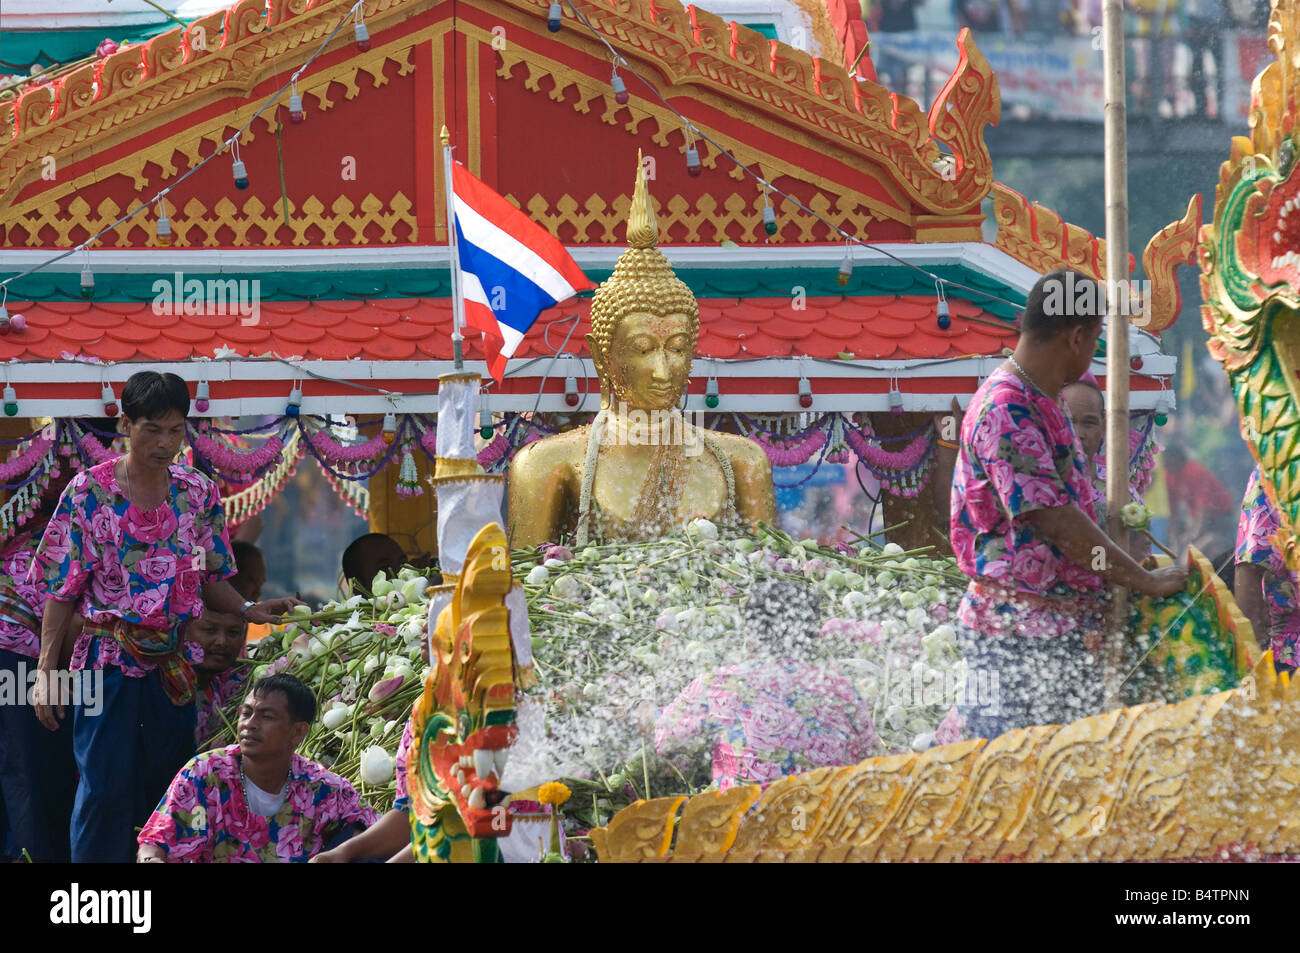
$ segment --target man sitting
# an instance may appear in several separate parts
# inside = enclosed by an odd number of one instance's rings
[[[188,623],[186,638],[199,644],[203,651],[203,659],[194,665],[197,680],[196,704],[198,708],[195,733],[196,744],[201,745],[218,734],[225,724],[221,711],[244,687],[250,667],[238,661],[245,655],[245,640],[248,623],[238,615],[215,611],[206,605],[202,615]]]
[[[305,862],[328,845],[372,824],[376,816],[347,781],[294,752],[309,733],[316,713],[316,700],[308,687],[292,675],[278,674],[256,682],[247,695],[238,720],[238,744],[199,754],[182,768],[139,835],[139,862]]]

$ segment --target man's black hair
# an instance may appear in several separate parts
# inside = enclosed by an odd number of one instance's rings
[[[397,545],[395,540],[385,534],[372,532],[360,536],[347,546],[342,555],[342,569],[345,577],[350,580],[357,579],[368,587],[371,579],[360,579],[361,572],[362,552],[368,543],[377,542],[381,540],[387,540]]]
[[[130,376],[123,389],[121,405],[124,416],[134,421],[143,420],[156,420],[166,416],[169,411],[176,410],[184,417],[189,416],[190,396],[187,385],[183,379],[172,373],[161,374],[153,371],[142,371]]]
[[[295,676],[285,673],[279,673],[261,679],[252,686],[251,693],[256,697],[264,697],[267,693],[279,691],[285,695],[288,712],[292,722],[305,722],[309,724],[314,721],[317,710],[317,701],[311,689]]]
[[[242,573],[246,567],[245,564],[260,560],[265,566],[265,560],[260,548],[250,542],[243,540],[233,540],[231,545],[237,571]]]
[[[754,586],[745,601],[743,612],[746,633],[757,637],[773,652],[801,645],[806,652],[809,644],[820,635],[821,617],[819,601],[809,588],[792,580],[780,579],[767,579]]]
[[[1106,312],[1106,301],[1103,286],[1092,278],[1073,269],[1059,269],[1041,277],[1030,291],[1020,321],[1021,333],[1041,338],[1050,338],[1077,326],[1091,326],[1102,320]]]

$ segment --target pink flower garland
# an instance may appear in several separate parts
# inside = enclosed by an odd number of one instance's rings
[[[78,439],[78,443],[81,448],[92,460],[97,465],[112,459],[116,459],[119,455],[109,447],[105,447],[92,433],[85,433]]]
[[[928,434],[920,434],[909,443],[907,447],[900,451],[887,451],[880,447],[874,446],[857,430],[845,428],[846,439],[855,454],[874,470],[908,471],[917,465],[926,454],[930,445]]]
[[[320,429],[310,439],[313,447],[319,455],[332,465],[349,464],[373,461],[386,452],[389,445],[384,442],[382,433],[378,434],[362,444],[345,446],[332,438],[326,429]]]
[[[754,438],[765,450],[773,466],[780,467],[794,466],[805,463],[824,446],[828,438],[826,432],[820,429],[814,429],[803,436],[792,441],[774,442],[769,435],[758,434]]]
[[[237,451],[205,433],[200,433],[193,442],[194,450],[211,464],[215,470],[228,479],[232,476],[252,473],[268,465],[279,457],[285,447],[278,436],[273,436],[257,449],[248,451]]]
[[[25,476],[37,465],[53,445],[53,439],[41,437],[35,440],[17,457],[10,461],[0,464],[0,482],[9,483],[17,478]]]
[[[501,459],[512,448],[509,441],[502,433],[497,433],[492,440],[478,455],[478,463],[485,469]]]

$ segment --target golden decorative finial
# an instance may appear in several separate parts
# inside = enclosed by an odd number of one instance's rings
[[[637,177],[628,221],[627,238],[629,247],[618,259],[613,274],[596,289],[591,311],[593,354],[599,371],[604,372],[603,359],[612,338],[614,327],[628,314],[642,312],[658,315],[684,314],[693,336],[698,334],[698,305],[690,288],[675,275],[669,261],[656,246],[659,236],[642,157],[639,151]],[[602,379],[602,393],[606,392],[607,383]]]
[[[640,150],[638,150],[638,171],[628,223],[626,239],[630,248],[651,248],[657,246],[658,236],[657,223],[653,207],[649,197],[644,161]]]
[[[445,147],[449,145],[450,141],[450,133],[448,127],[444,124],[441,129],[440,136],[442,143]]]

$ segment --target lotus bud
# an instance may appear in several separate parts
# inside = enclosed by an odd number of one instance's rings
[[[361,777],[367,784],[380,785],[393,781],[395,776],[393,759],[382,747],[372,746],[363,752],[361,760]]]
[[[329,710],[322,716],[322,723],[326,729],[332,731],[337,729],[350,720],[351,716],[351,711],[345,706],[340,705]]]

